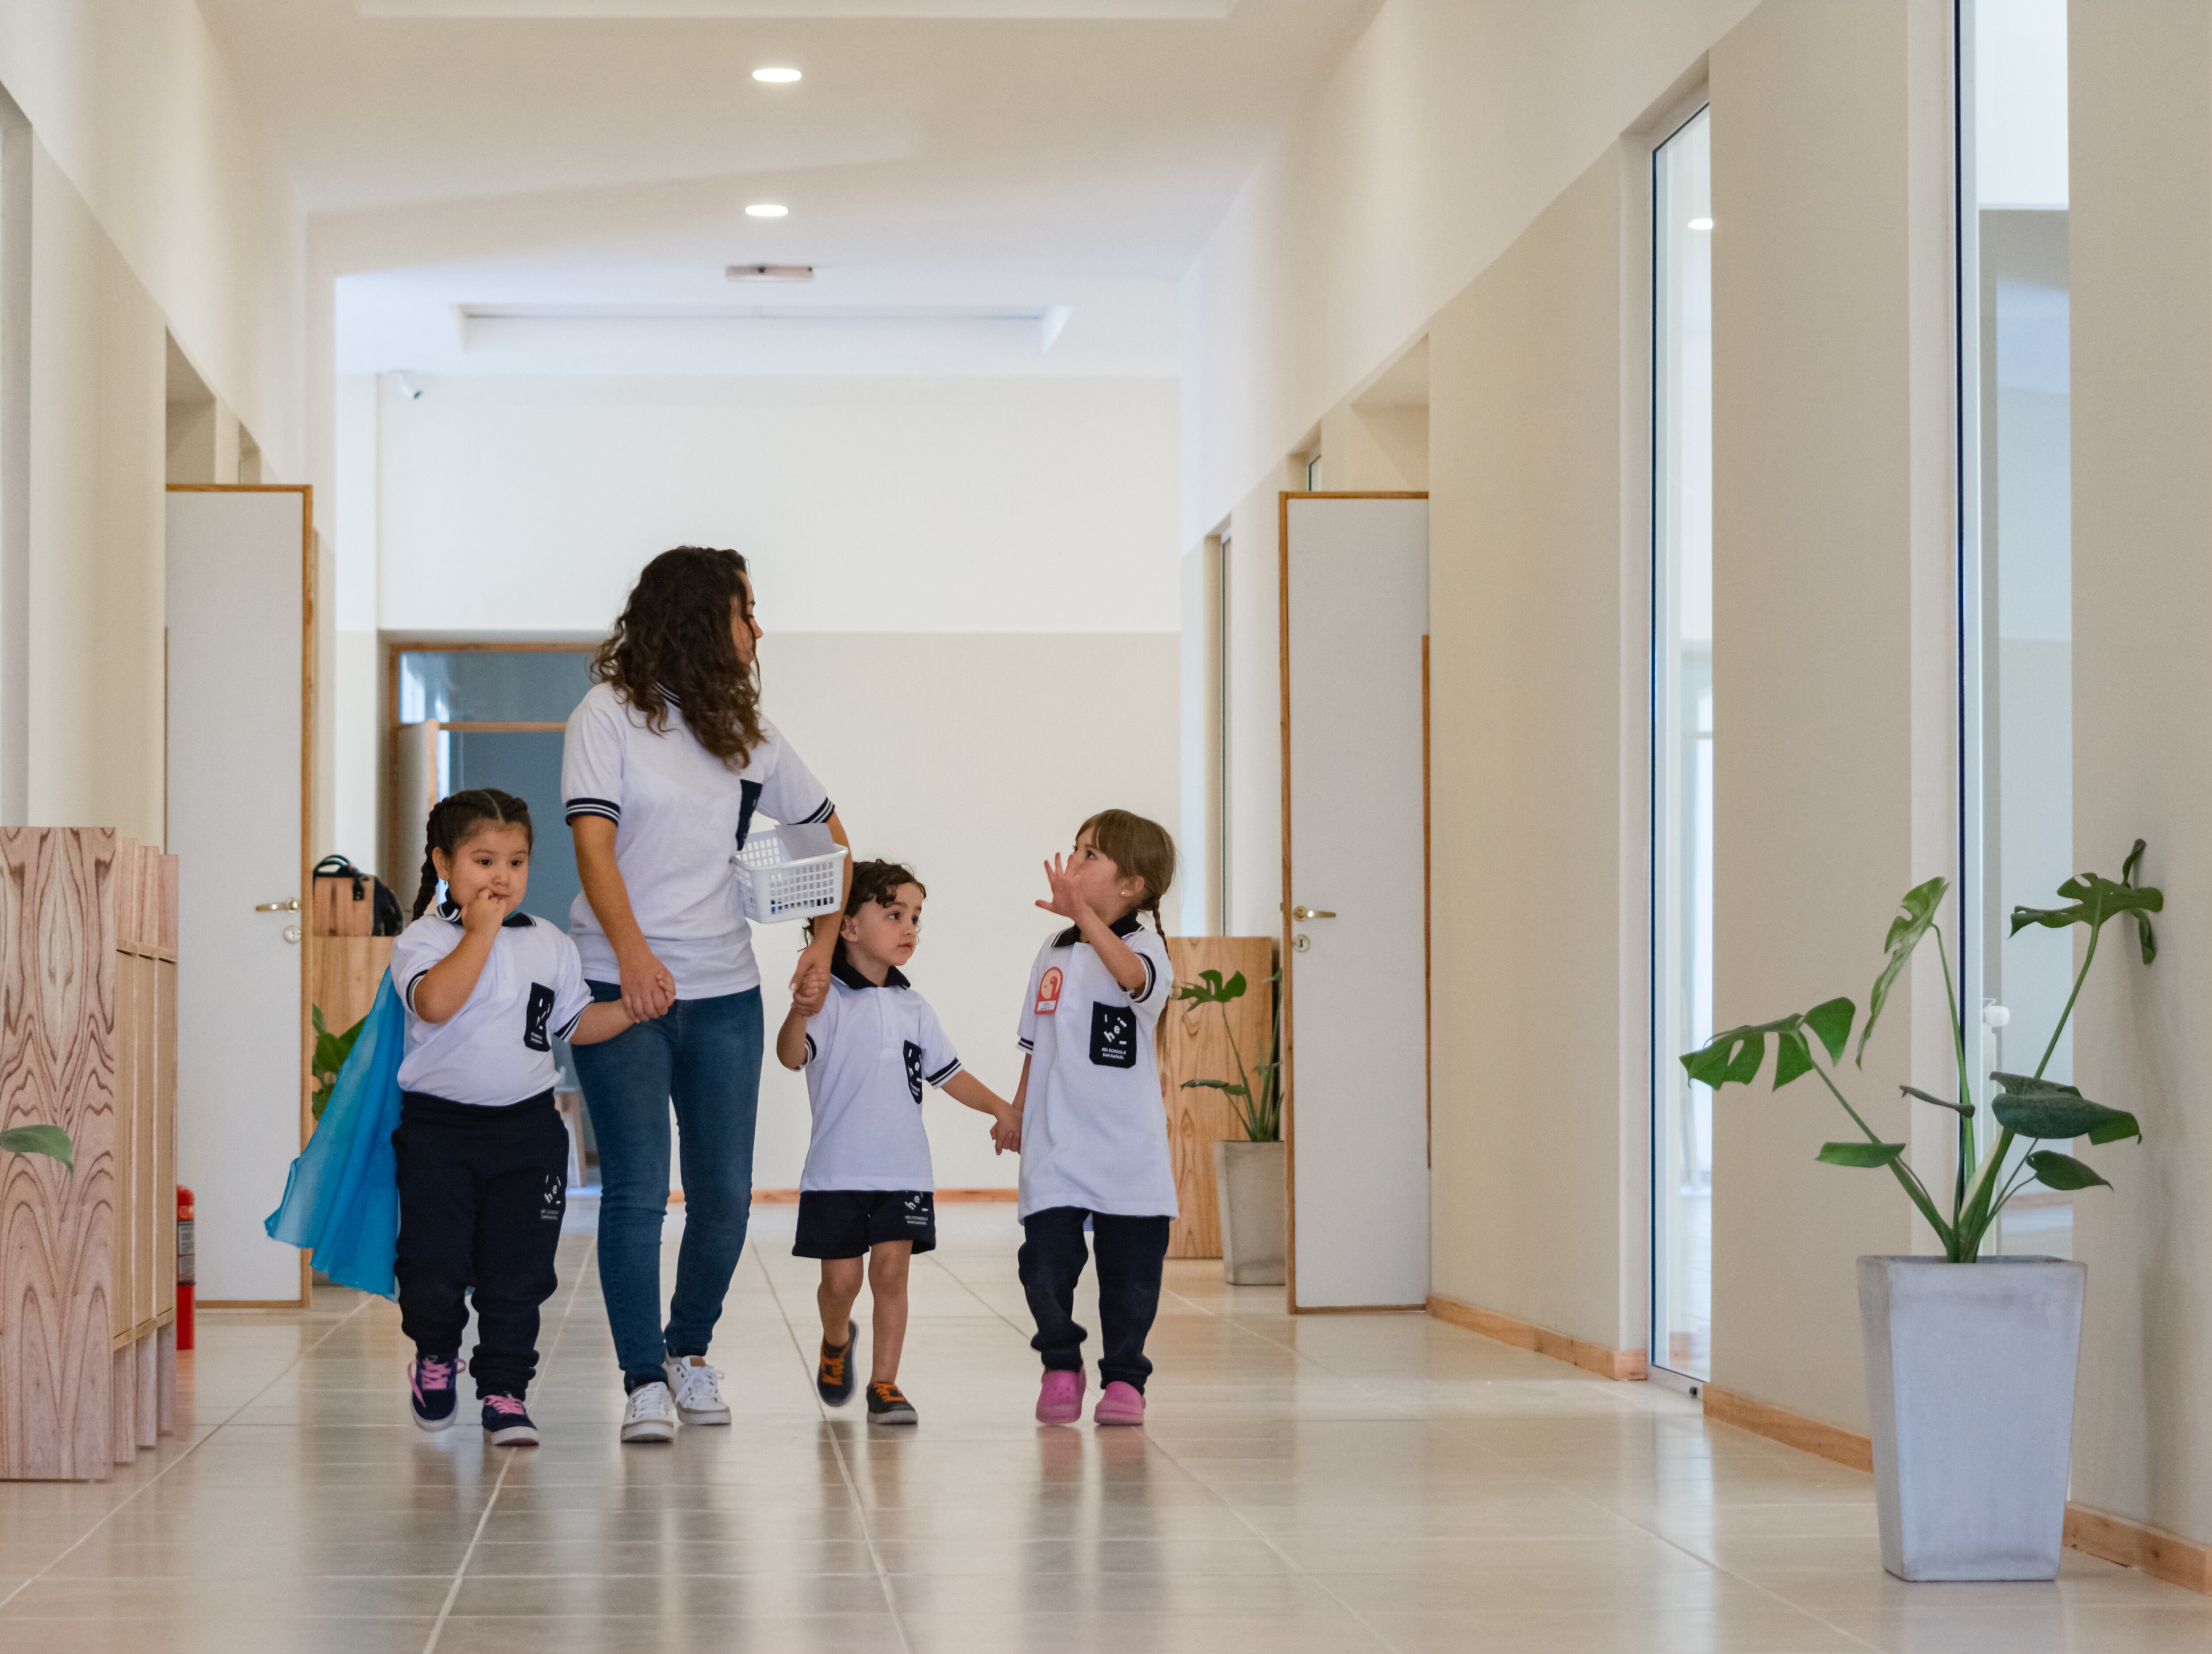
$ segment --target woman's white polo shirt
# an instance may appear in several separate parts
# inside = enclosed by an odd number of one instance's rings
[[[525,1101],[555,1088],[559,1076],[551,1042],[567,1037],[591,1002],[577,947],[556,925],[518,911],[503,921],[473,990],[459,1011],[443,1023],[429,1023],[415,1012],[414,994],[423,976],[453,952],[465,935],[459,909],[446,901],[413,922],[394,942],[389,971],[406,1008],[406,1048],[398,1074],[399,1087],[458,1104],[497,1107]]]
[[[1154,1044],[1157,1020],[1172,990],[1173,976],[1164,939],[1131,914],[1111,927],[1143,964],[1146,979],[1135,993],[1123,988],[1073,927],[1048,939],[1032,967],[1018,1039],[1030,1061],[1023,1120],[1018,1213],[1022,1217],[1063,1206],[1126,1217],[1178,1214]]]
[[[826,822],[835,805],[775,727],[763,720],[763,740],[735,770],[701,746],[672,701],[663,732],[652,732],[643,715],[605,683],[594,685],[568,720],[562,765],[566,819],[596,815],[616,824],[616,860],[636,921],[656,956],[672,973],[678,999],[701,999],[744,992],[760,984],[748,923],[738,908],[734,862],[758,812],[785,824]],[[580,893],[572,907],[571,926],[588,978],[618,982],[620,966],[586,896]]]
[[[805,1071],[813,1126],[799,1187],[801,1190],[934,1191],[933,1170],[921,1109],[925,1084],[941,1087],[962,1066],[926,999],[894,968],[878,988],[848,963],[838,963],[822,1009],[807,1023]]]

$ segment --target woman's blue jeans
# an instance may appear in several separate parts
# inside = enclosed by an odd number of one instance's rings
[[[750,1211],[757,1110],[763,1049],[762,995],[757,988],[739,994],[677,1001],[666,1014],[600,1043],[574,1047],[574,1057],[597,1140],[603,1191],[599,1228],[599,1267],[605,1304],[627,1387],[664,1379],[664,1358],[705,1354],[744,1243]],[[670,1104],[672,1100],[680,1142],[685,1217],[674,1292],[665,1330],[660,1319],[660,1257],[671,1164]],[[587,984],[596,1001],[619,1000],[619,986],[595,981]]]

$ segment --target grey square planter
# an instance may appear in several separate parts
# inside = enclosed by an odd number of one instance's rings
[[[1281,1140],[1267,1142],[1217,1141],[1213,1148],[1224,1280],[1231,1285],[1283,1285],[1286,1279],[1286,1146]]]
[[[1912,1256],[1862,1256],[1857,1262],[1882,1560],[1886,1570],[1906,1581],[2051,1580],[2057,1572],[2068,1489],[2072,1419],[2086,1274],[2081,1263],[2046,1258],[1990,1258],[1968,1265]]]

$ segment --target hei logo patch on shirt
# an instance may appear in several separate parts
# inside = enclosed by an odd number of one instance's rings
[[[528,1049],[542,1052],[550,1051],[549,1021],[556,1003],[556,995],[552,988],[534,982],[531,986],[526,1008],[526,1025],[524,1043]]]
[[[902,1044],[905,1072],[908,1087],[915,1103],[918,1105],[923,1101],[923,1053],[921,1046],[912,1041],[903,1041]]]
[[[1047,969],[1040,979],[1034,1013],[1041,1016],[1055,1014],[1065,978],[1062,971],[1057,965]]]
[[[1137,1026],[1133,1009],[1103,1003],[1093,1003],[1090,1058],[1094,1065],[1121,1068],[1133,1068],[1136,1061]]]

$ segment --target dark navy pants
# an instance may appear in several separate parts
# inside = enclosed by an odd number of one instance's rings
[[[404,1331],[424,1356],[444,1357],[459,1353],[473,1296],[479,1335],[469,1365],[478,1395],[524,1396],[535,1372],[540,1307],[557,1287],[555,1261],[565,1207],[568,1136],[549,1092],[507,1107],[473,1107],[416,1092],[403,1093],[400,1125],[393,1134],[400,1211],[395,1272]]]
[[[1023,1219],[1026,1238],[1018,1253],[1018,1272],[1037,1330],[1031,1342],[1048,1370],[1080,1371],[1085,1329],[1073,1320],[1074,1292],[1087,1259],[1083,1224],[1090,1219],[1097,1262],[1103,1352],[1100,1367],[1102,1383],[1122,1381],[1141,1392],[1153,1367],[1143,1350],[1157,1312],[1171,1220],[1166,1216],[1121,1216],[1054,1207]]]

